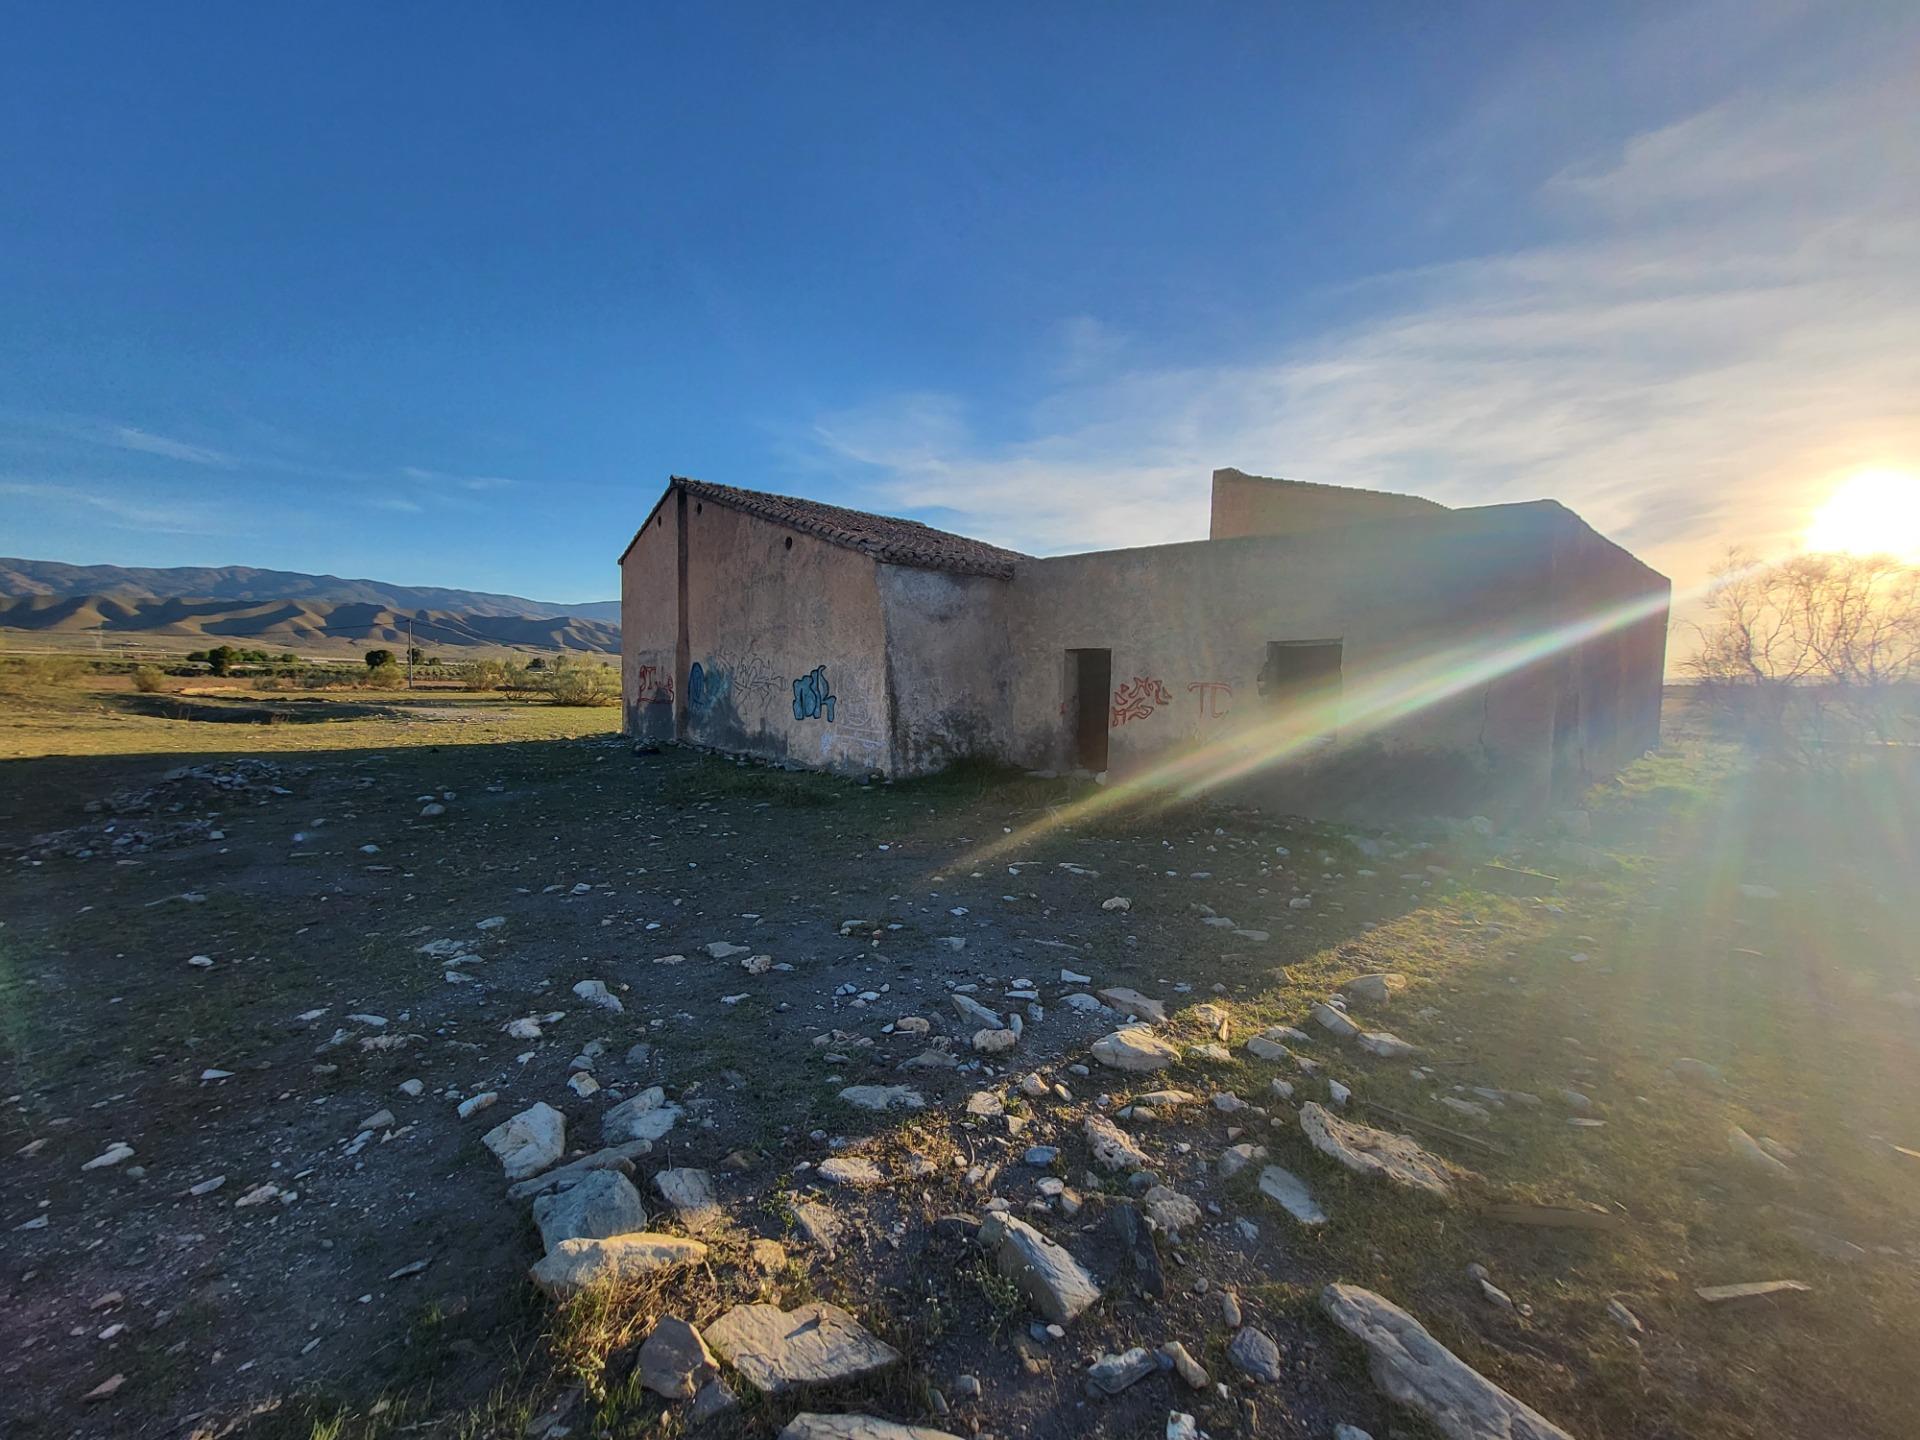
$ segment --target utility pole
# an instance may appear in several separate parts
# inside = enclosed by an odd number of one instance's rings
[[[413,688],[413,675],[415,648],[414,643],[413,616],[409,614],[408,618],[407,687],[410,692]]]

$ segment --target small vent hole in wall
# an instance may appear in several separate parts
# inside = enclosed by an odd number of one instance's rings
[[[791,536],[785,538],[783,543],[786,550],[791,551],[793,544],[793,540]]]
[[[703,502],[696,502],[696,516],[703,513]]]

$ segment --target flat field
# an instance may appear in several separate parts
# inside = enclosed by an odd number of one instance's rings
[[[323,697],[321,717],[209,718],[82,690],[0,696],[0,1431],[10,1436],[369,1436],[687,1433],[688,1406],[645,1390],[636,1349],[666,1316],[708,1327],[738,1303],[833,1301],[900,1355],[876,1376],[770,1395],[723,1367],[741,1403],[702,1434],[774,1435],[797,1410],[856,1411],[950,1431],[1046,1437],[1159,1435],[1175,1410],[1216,1436],[1438,1435],[1375,1388],[1362,1349],[1324,1316],[1321,1289],[1342,1280],[1399,1304],[1460,1358],[1577,1437],[1911,1436],[1920,1400],[1920,962],[1915,943],[1916,803],[1898,774],[1816,783],[1769,775],[1687,733],[1587,800],[1591,834],[1490,836],[1459,824],[1367,833],[1212,804],[1093,819],[1072,782],[975,773],[869,787],[675,750],[639,755],[610,731],[616,714],[461,695]],[[601,1147],[612,1107],[656,1087],[679,1117],[631,1167],[654,1232],[701,1238],[703,1262],[555,1304],[528,1283],[542,1240],[481,1136],[539,1102],[564,1114],[569,1153]],[[1025,1219],[1086,1267],[1102,1298],[1055,1337],[973,1234],[995,1207]],[[1455,1171],[1446,1199],[1348,1172],[1308,1143],[1300,1107],[1332,1104],[1332,1081],[1352,1092],[1337,1116],[1410,1137]],[[1108,1068],[1092,1052],[1138,1000],[1069,1001],[1122,987],[1165,1004],[1172,1064],[1149,1074]],[[1386,1006],[1350,1000],[1354,1020],[1419,1048],[1384,1059],[1309,1017],[1348,980],[1384,971],[1406,979]],[[1221,1388],[1159,1368],[1111,1397],[1089,1398],[1088,1362],[1177,1339]],[[1229,1358],[1223,1291],[1277,1348],[1275,1377],[1255,1384]],[[1297,1175],[1329,1219],[1303,1227],[1258,1188],[1269,1164]],[[1558,876],[1551,893],[1522,898],[1482,889],[1490,858]],[[1087,1139],[1089,1117],[1114,1117],[1143,1158],[1106,1170]],[[961,999],[1023,1022],[1010,1050],[982,1054]],[[676,1209],[655,1176],[705,1171],[715,1207]],[[1700,1288],[1783,1280],[1806,1289],[1716,1304]],[[883,1112],[844,1099],[853,1086],[906,1087]],[[1142,1249],[1116,1228],[1145,1209],[1165,1222]],[[278,697],[241,694],[200,703],[258,710]],[[1249,1050],[1274,1025],[1312,1036]]]

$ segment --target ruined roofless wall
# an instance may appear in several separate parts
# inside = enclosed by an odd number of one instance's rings
[[[1553,728],[1561,681],[1551,656],[1509,666],[1503,656],[1527,656],[1526,642],[1564,623],[1553,590],[1556,535],[1587,528],[1563,507],[1546,503],[1436,513],[1432,518],[1297,535],[1181,544],[1021,563],[1005,602],[1013,686],[1006,752],[1018,764],[1055,767],[1071,764],[1066,652],[1081,647],[1112,651],[1108,771],[1115,780],[1143,774],[1165,759],[1273,720],[1260,690],[1270,642],[1339,641],[1342,697],[1350,705],[1365,705],[1329,746],[1303,747],[1292,765],[1250,772],[1241,787],[1254,793],[1363,745],[1375,754],[1371,773],[1355,778],[1357,792],[1399,767],[1408,773],[1395,786],[1431,786],[1448,793],[1379,797],[1385,807],[1446,803],[1488,778],[1535,802],[1544,800],[1551,772]]]

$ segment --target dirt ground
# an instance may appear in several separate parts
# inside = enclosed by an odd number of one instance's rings
[[[663,1314],[705,1325],[742,1299],[833,1299],[904,1355],[890,1377],[806,1403],[1003,1436],[1157,1436],[1175,1410],[1217,1435],[1326,1437],[1342,1422],[1388,1437],[1435,1433],[1384,1400],[1316,1300],[1330,1279],[1371,1287],[1409,1309],[1455,1352],[1578,1436],[1905,1435],[1920,1389],[1902,1358],[1920,1338],[1920,968],[1910,923],[1915,819],[1903,796],[1846,845],[1692,744],[1593,797],[1590,835],[1490,837],[1463,825],[1364,835],[1212,804],[1092,820],[1070,782],[969,775],[865,787],[675,751],[641,755],[607,733],[514,740],[415,711],[404,744],[251,749],[240,726],[199,726],[201,754],[52,755],[0,763],[0,1430],[11,1436],[681,1434],[686,1416],[632,1381],[632,1344]],[[538,1100],[566,1113],[570,1151],[594,1149],[609,1105],[655,1084],[686,1112],[632,1177],[673,1229],[646,1177],[672,1166],[707,1170],[723,1210],[707,1264],[671,1282],[556,1310],[527,1283],[540,1240],[480,1135]],[[1161,1180],[1201,1206],[1201,1220],[1159,1240],[1165,1293],[1149,1291],[1108,1227],[1129,1186],[1092,1170],[1081,1122],[1167,1086],[1249,1104],[1179,1106],[1126,1124]],[[1274,1078],[1322,1100],[1330,1077],[1352,1086],[1351,1117],[1413,1135],[1475,1176],[1447,1203],[1368,1183],[1310,1151]],[[1102,1303],[1052,1338],[968,1238],[995,1198],[1069,1248],[1102,1284]],[[1422,1047],[1415,1061],[1377,1059],[1316,1030],[1317,1075],[1247,1053],[1244,1040],[1375,970],[1412,982],[1375,1023]],[[1090,1063],[1088,1047],[1124,1018],[1072,1009],[1065,995],[1124,986],[1165,1001],[1180,1063],[1137,1077]],[[1194,1391],[1166,1373],[1092,1400],[1083,1369],[1097,1355],[1179,1339],[1223,1386]],[[1235,1141],[1256,1143],[1309,1182],[1332,1223],[1307,1231],[1218,1161]],[[1279,1345],[1280,1380],[1255,1386],[1227,1361],[1222,1289]],[[1493,853],[1562,877],[1547,898],[1489,895],[1475,879]],[[1500,1222],[1496,1204],[1595,1205],[1610,1228],[1554,1231]],[[1025,1022],[1012,1052],[977,1056],[956,992]],[[1789,1277],[1811,1289],[1746,1306],[1709,1307],[1694,1287]],[[1790,1178],[1761,1179],[1727,1150],[1732,1123],[1790,1153]],[[772,1435],[802,1402],[753,1396],[712,1433]],[[925,1108],[873,1114],[839,1098],[855,1084],[912,1086]],[[824,1184],[818,1165],[851,1154],[880,1166],[874,1189]],[[744,1257],[753,1238],[785,1243],[792,1263],[759,1273]],[[1206,1001],[1231,1016],[1224,1058],[1191,1010]],[[570,1061],[597,1040],[592,1096],[569,1089]],[[833,1218],[831,1248],[795,1217],[816,1204]],[[1513,1303],[1491,1302],[1464,1269],[1477,1261]],[[1051,1176],[1081,1204],[1071,1215],[1037,1183]],[[620,1014],[573,993],[601,979]],[[1029,1145],[1061,1149],[1049,1169],[1021,1163]],[[1716,1068],[1704,1083],[1672,1068],[1684,1055]],[[1644,1325],[1632,1334],[1606,1312],[1618,1298]],[[504,1027],[561,1012],[526,1040]],[[1018,1090],[1035,1073],[1067,1096]],[[968,1113],[983,1090],[1005,1114]]]

